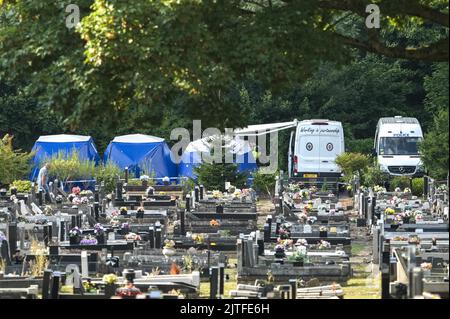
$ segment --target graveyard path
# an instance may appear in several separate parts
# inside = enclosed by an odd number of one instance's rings
[[[258,216],[257,225],[258,229],[263,229],[263,227],[265,223],[267,215],[274,215],[275,213],[275,206],[270,199],[261,199],[256,202]]]
[[[352,239],[352,255],[350,258],[353,274],[352,278],[343,285],[343,289],[345,293],[344,299],[381,299],[381,286],[380,288],[381,279],[378,267],[372,263],[372,236],[368,232],[367,228],[363,227],[356,227],[356,218],[357,214],[354,210],[349,211],[349,215],[351,222],[350,230]]]

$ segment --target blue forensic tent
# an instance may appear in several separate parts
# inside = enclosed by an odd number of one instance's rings
[[[233,163],[237,164],[237,168],[238,172],[248,172],[250,176],[252,172],[257,170],[257,164],[252,152],[252,148],[248,142],[237,137],[234,139],[218,136],[212,136],[203,138],[190,143],[183,154],[179,166],[179,177],[189,177],[195,179],[196,175],[193,169],[202,163],[202,155],[209,154],[214,147],[214,142],[223,139],[225,142],[222,147],[228,149],[233,155]]]
[[[139,134],[126,135],[115,137],[110,143],[107,148],[104,155],[104,163],[110,161],[123,169],[126,167],[138,177],[142,174],[150,175],[154,173],[156,178],[160,179],[164,177],[177,178],[177,166],[172,160],[170,154],[170,150],[164,139],[152,136]]]
[[[34,166],[31,173],[30,178],[33,182],[37,178],[42,162],[63,152],[64,156],[70,156],[75,151],[77,152],[80,159],[83,160],[92,160],[98,163],[100,159],[92,138],[88,136],[70,135],[63,134],[59,135],[55,135],[41,136],[35,143],[32,150],[35,154],[33,160]]]

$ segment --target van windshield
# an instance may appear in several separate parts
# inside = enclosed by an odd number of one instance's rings
[[[419,140],[420,142],[421,137],[381,137],[380,140],[379,155],[419,155],[418,145]]]

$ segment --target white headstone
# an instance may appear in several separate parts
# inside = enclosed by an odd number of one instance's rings
[[[83,250],[81,253],[81,269],[82,275],[84,278],[88,277],[89,273],[88,272],[88,260],[87,251]]]
[[[304,224],[303,231],[305,233],[312,233],[312,227],[310,225],[306,224],[305,226]]]

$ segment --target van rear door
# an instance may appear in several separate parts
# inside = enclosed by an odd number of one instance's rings
[[[341,141],[340,134],[332,133],[334,132],[333,127],[327,127],[331,130],[322,130],[320,137],[319,155],[320,159],[320,173],[335,173],[339,172],[339,169],[335,162],[336,157],[341,154],[343,150],[341,148],[342,144]]]
[[[320,172],[320,155],[319,151],[320,145],[320,136],[308,126],[307,128],[311,129],[311,131],[303,132],[302,131],[298,137],[298,140],[296,144],[296,148],[295,155],[297,156],[298,166],[298,172],[303,173],[316,173]]]

